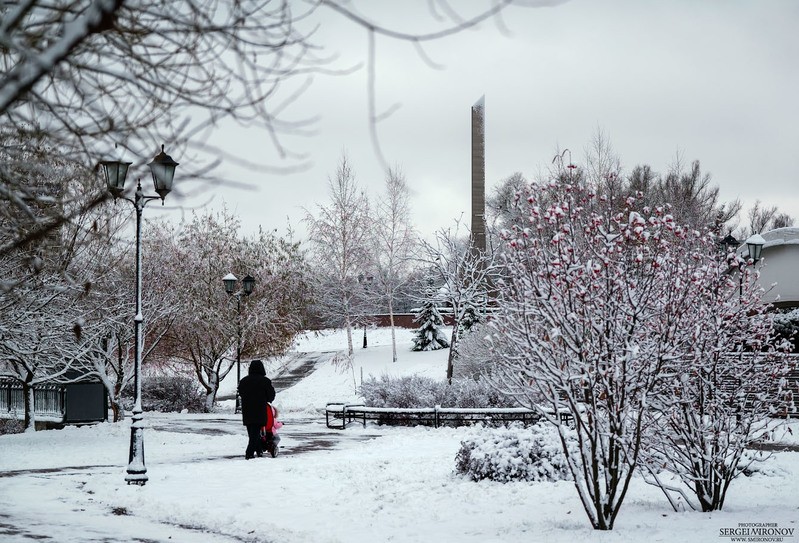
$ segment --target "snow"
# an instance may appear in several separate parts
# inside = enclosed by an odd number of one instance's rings
[[[124,485],[131,421],[0,436],[0,541],[14,543],[41,538],[66,543],[91,541],[345,543],[404,542],[553,542],[592,541],[621,543],[665,541],[698,542],[717,541],[721,530],[738,528],[743,523],[772,523],[787,529],[799,528],[799,504],[795,497],[799,481],[799,452],[775,452],[760,472],[734,481],[724,511],[711,513],[674,513],[659,491],[635,477],[612,533],[592,531],[572,483],[566,481],[526,483],[475,482],[454,474],[455,456],[462,441],[476,432],[470,428],[393,428],[355,424],[343,431],[326,429],[321,411],[327,402],[356,399],[353,382],[360,383],[361,377],[418,373],[444,379],[448,351],[411,352],[412,330],[399,330],[398,362],[392,363],[388,330],[368,330],[369,348],[357,349],[351,366],[333,361],[347,343],[342,333],[308,334],[297,342],[295,353],[327,353],[319,368],[297,385],[279,394],[275,404],[281,409],[281,454],[276,458],[243,460],[246,433],[228,400],[214,414],[145,414],[145,445],[149,482],[143,487]],[[799,426],[792,424],[792,433],[775,432],[775,440],[796,445]],[[271,361],[267,370],[278,368],[282,361]]]

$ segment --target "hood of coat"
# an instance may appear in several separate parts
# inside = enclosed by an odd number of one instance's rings
[[[248,375],[254,375],[265,376],[265,369],[263,364],[261,360],[252,360],[249,366]]]

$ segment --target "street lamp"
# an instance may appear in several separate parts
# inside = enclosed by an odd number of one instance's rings
[[[765,243],[765,239],[759,234],[754,234],[748,238],[745,243],[747,247],[747,258],[739,258],[739,296],[743,297],[743,272],[745,267],[748,263],[748,260],[752,260],[753,266],[761,259],[762,249]]]
[[[747,245],[749,258],[752,259],[754,264],[757,264],[761,257],[762,249],[765,243],[765,239],[759,234],[754,234],[747,239],[746,242]]]
[[[359,274],[358,279],[358,283],[362,285],[365,294],[367,292],[374,278],[370,275],[366,276],[363,274]],[[362,348],[368,348],[367,334],[366,330],[367,326],[367,321],[365,312],[366,308],[364,306],[363,323],[363,337]]]
[[[236,288],[238,279],[233,273],[229,273],[222,279],[225,290],[229,296],[235,296],[237,303],[237,344],[236,353],[237,375],[237,383],[235,409],[236,414],[241,412],[241,401],[238,389],[238,384],[241,380],[241,346],[242,340],[241,317],[241,302],[242,296],[249,296],[254,290],[255,280],[252,276],[248,275],[241,280],[242,288],[237,291]]]
[[[137,181],[137,187],[132,199],[123,195],[125,181],[130,162],[114,161],[100,161],[108,189],[116,199],[123,199],[133,204],[136,211],[136,249],[135,253],[136,265],[134,330],[134,376],[135,398],[132,415],[129,462],[125,479],[128,484],[144,485],[147,481],[144,451],[143,418],[141,396],[141,356],[143,348],[142,326],[144,319],[141,308],[142,275],[141,270],[141,228],[143,208],[151,201],[161,199],[162,205],[167,194],[171,191],[176,167],[178,163],[165,153],[163,144],[160,151],[148,165],[152,175],[154,186],[158,196],[144,195],[139,178]]]
[[[730,233],[722,239],[719,243],[723,250],[725,254],[728,254],[736,249],[739,245],[739,241]]]

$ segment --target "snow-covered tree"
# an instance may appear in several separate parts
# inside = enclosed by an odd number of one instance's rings
[[[124,147],[127,159],[139,164],[150,160],[157,141],[192,151],[191,160],[180,160],[187,178],[221,181],[213,171],[223,153],[209,129],[224,120],[261,129],[266,142],[290,168],[306,165],[308,155],[285,148],[283,135],[306,133],[316,111],[301,119],[287,118],[288,105],[311,83],[314,72],[350,69],[336,63],[317,29],[342,16],[353,30],[367,32],[371,45],[364,63],[374,67],[376,37],[419,44],[447,37],[501,12],[509,3],[486,2],[477,13],[466,15],[452,9],[430,9],[423,33],[397,29],[393,18],[366,18],[358,7],[336,0],[313,2],[230,0],[175,0],[164,4],[138,0],[31,0],[0,3],[0,147],[9,152],[0,163],[0,214],[14,208],[18,219],[47,197],[26,190],[32,177],[51,174],[40,162],[27,160],[24,150],[7,142],[44,138],[42,149],[86,170],[85,188],[96,188],[97,180],[87,171],[108,155],[115,141]],[[76,215],[60,213],[36,221],[33,229],[7,225],[13,234],[0,248],[0,252],[37,238]],[[77,195],[68,209],[86,211],[109,198],[102,188]],[[374,70],[370,70],[368,118],[374,126],[380,116],[376,110]],[[255,167],[252,160],[237,156],[239,160]]]
[[[12,302],[4,301],[0,329],[0,357],[3,361],[0,371],[0,378],[9,379],[22,385],[24,401],[24,425],[27,430],[35,429],[35,417],[33,401],[34,388],[40,384],[56,382],[60,379],[67,380],[69,371],[79,369],[85,350],[76,337],[76,312],[74,303],[78,292],[62,285],[60,289],[50,289],[38,282],[15,289],[16,299]],[[37,276],[43,280],[54,280],[57,276],[48,274]]]
[[[493,375],[498,384],[525,406],[536,409],[559,430],[563,444],[567,437],[566,419],[572,420],[578,441],[577,453],[563,447],[579,498],[593,528],[612,530],[638,463],[649,405],[665,371],[689,348],[684,330],[690,323],[695,295],[706,287],[695,279],[695,254],[705,248],[692,249],[692,244],[703,239],[701,234],[678,226],[663,208],[634,210],[634,199],[627,199],[625,211],[615,213],[616,203],[597,196],[590,188],[557,182],[534,185],[517,199],[526,220],[503,233],[507,244],[505,279],[499,283],[499,311],[491,325],[504,347]]]
[[[93,349],[93,329],[89,326],[97,311],[108,300],[99,300],[95,295],[96,282],[108,269],[110,256],[108,239],[97,233],[102,231],[105,218],[94,213],[81,215],[74,221],[33,241],[0,255],[0,266],[4,279],[0,293],[0,363],[0,378],[10,379],[22,384],[25,403],[25,427],[34,429],[33,390],[37,385],[71,381],[84,378],[91,373],[90,354]],[[60,202],[55,198],[49,207],[60,207]],[[6,239],[7,232],[0,231],[0,240]],[[74,187],[68,185],[62,188],[66,192]],[[47,214],[50,209],[41,209],[41,214]]]
[[[509,227],[521,218],[516,216],[519,211],[519,207],[515,205],[517,192],[524,190],[528,183],[524,175],[520,172],[516,172],[495,185],[486,201],[486,210],[488,214],[487,223],[488,230],[492,235],[497,236],[497,233],[503,229]]]
[[[118,213],[122,207],[111,205],[104,208],[115,224],[107,234],[113,242],[113,250],[106,251],[101,274],[94,275],[90,295],[92,309],[84,318],[84,333],[87,342],[93,342],[94,348],[89,351],[89,374],[99,379],[105,386],[115,422],[124,419],[123,392],[134,383],[134,331],[135,303],[134,296],[135,272],[133,256],[134,247],[127,232],[119,232],[119,220],[127,216]],[[178,308],[175,285],[163,280],[164,270],[169,268],[168,263],[177,256],[169,251],[172,246],[171,231],[162,229],[160,223],[152,224],[146,221],[143,228],[142,247],[143,252],[142,267],[143,284],[142,295],[142,312],[144,316],[142,361],[145,368],[155,362],[152,354],[169,332]]]
[[[453,318],[453,329],[449,343],[450,347],[447,371],[447,380],[451,381],[457,356],[457,345],[460,337],[468,328],[465,324],[481,320],[481,315],[488,303],[489,294],[498,272],[493,252],[483,253],[473,248],[469,242],[470,236],[460,237],[458,233],[460,223],[453,229],[444,229],[437,231],[434,242],[423,242],[424,264],[430,267],[436,280],[442,283],[438,297],[451,313]]]
[[[236,350],[240,325],[242,359],[281,354],[290,345],[300,326],[300,292],[304,277],[298,245],[268,232],[261,232],[255,237],[242,237],[239,221],[226,210],[196,215],[173,236],[173,245],[167,249],[172,256],[164,259],[159,282],[174,293],[175,314],[167,336],[154,354],[167,368],[176,362],[188,364],[206,395],[205,409],[210,410],[213,406],[220,382],[236,367]],[[237,299],[228,295],[223,286],[222,278],[232,272],[240,278],[248,274],[257,279],[252,295],[241,297],[241,319]],[[170,225],[163,223],[162,228],[168,230]]]
[[[449,343],[446,338],[441,329],[444,323],[443,318],[437,306],[437,298],[432,286],[428,286],[421,306],[415,317],[415,321],[420,324],[416,330],[413,339],[414,345],[412,350],[417,351],[430,351],[450,347]]]
[[[371,223],[368,199],[358,185],[348,158],[343,155],[334,176],[329,178],[329,188],[330,204],[317,206],[316,213],[306,212],[306,221],[309,227],[309,239],[316,282],[315,289],[317,310],[324,321],[332,325],[343,325],[347,331],[348,355],[353,355],[352,329],[359,295],[358,280],[370,266]]]

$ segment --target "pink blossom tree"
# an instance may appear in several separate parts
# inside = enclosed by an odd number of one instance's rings
[[[695,300],[708,286],[699,272],[706,263],[711,239],[705,234],[676,225],[667,207],[635,209],[635,198],[626,199],[624,210],[618,213],[619,203],[598,195],[585,185],[572,185],[562,181],[532,185],[516,197],[524,219],[502,233],[507,246],[505,277],[499,285],[499,311],[493,322],[495,338],[504,345],[493,378],[523,405],[536,409],[558,429],[579,498],[594,529],[612,530],[640,457],[653,396],[662,391],[663,380],[691,347],[691,337],[684,332],[696,324]],[[578,446],[576,452],[565,445],[571,430],[566,422],[573,424]]]
[[[694,291],[688,324],[679,331],[686,348],[674,362],[650,404],[650,423],[647,427],[647,445],[642,466],[648,481],[660,487],[676,511],[680,509],[680,496],[686,505],[695,510],[708,511],[721,510],[731,484],[754,460],[745,456],[745,451],[770,428],[771,417],[780,413],[783,379],[788,370],[785,354],[791,345],[775,338],[773,314],[762,300],[762,289],[755,280],[757,273],[753,262],[731,253],[723,258],[715,258],[707,241],[705,253],[695,252],[694,283],[705,287]]]

